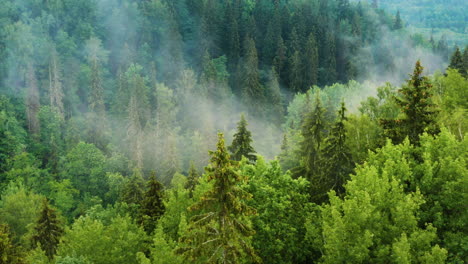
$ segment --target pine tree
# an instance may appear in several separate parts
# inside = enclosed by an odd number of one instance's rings
[[[403,28],[403,25],[400,14],[400,11],[398,10],[396,15],[395,22],[393,28],[394,30],[398,30]]]
[[[253,231],[248,217],[256,212],[255,210],[244,203],[246,200],[251,199],[251,195],[240,188],[239,184],[245,180],[243,176],[238,173],[233,165],[225,146],[223,133],[218,133],[217,151],[210,151],[211,159],[211,163],[206,169],[207,176],[208,180],[212,182],[212,189],[205,193],[199,202],[189,208],[197,214],[190,221],[186,236],[181,238],[181,242],[182,246],[178,248],[177,252],[184,255],[186,261],[192,262],[196,261],[202,263],[242,263],[249,259],[250,262],[258,262],[260,261],[249,241],[249,237],[253,235]]]
[[[193,192],[198,184],[200,176],[197,170],[193,161],[191,161],[187,179],[186,189],[188,189],[190,197],[194,196],[193,195]]]
[[[146,186],[146,190],[143,195],[141,203],[140,214],[140,222],[143,226],[146,232],[149,234],[153,232],[160,217],[164,214],[165,208],[163,200],[163,186],[156,178],[156,174],[153,170]]]
[[[395,98],[396,102],[405,116],[403,119],[391,120],[381,120],[381,125],[383,126],[386,136],[390,138],[396,143],[402,142],[407,135],[411,143],[417,145],[419,144],[419,137],[426,129],[429,134],[435,134],[439,133],[439,128],[436,122],[436,117],[437,111],[434,110],[434,104],[431,103],[431,88],[432,86],[428,78],[422,75],[423,69],[419,60],[417,62],[413,74],[405,86],[402,87],[399,91],[400,96]]]
[[[241,89],[241,97],[243,104],[250,109],[252,113],[261,114],[263,113],[264,92],[264,88],[260,82],[260,78],[258,68],[258,59],[257,50],[255,45],[255,41],[249,36],[245,42],[245,60],[242,65],[241,80],[242,84]]]
[[[352,171],[353,166],[352,157],[349,149],[346,144],[346,132],[345,123],[347,119],[345,114],[346,110],[344,102],[342,102],[341,107],[338,112],[338,118],[337,120],[331,129],[330,134],[325,142],[325,146],[322,153],[322,159],[324,171],[322,178],[313,182],[313,187],[318,187],[316,192],[314,192],[314,200],[317,202],[322,202],[327,199],[327,194],[329,190],[334,190],[339,195],[345,194],[343,186]]]
[[[47,257],[51,260],[53,259],[60,241],[61,236],[63,235],[64,231],[58,218],[56,211],[50,207],[48,201],[44,199],[42,207],[39,218],[34,229],[35,233],[32,238],[35,244],[39,243],[42,250],[44,250]]]
[[[302,92],[303,86],[303,72],[302,57],[299,51],[295,51],[291,56],[289,59],[289,89],[294,93]]]
[[[324,118],[325,110],[322,106],[322,104],[318,93],[315,100],[315,106],[313,110],[307,113],[302,127],[302,134],[303,138],[300,144],[300,149],[299,158],[301,159],[300,166],[293,169],[293,175],[297,178],[301,176],[310,180],[321,172],[321,168],[319,167],[321,158],[320,155],[322,148],[322,143],[325,129]]]
[[[247,128],[248,123],[247,122],[243,113],[237,127],[237,131],[234,137],[232,144],[227,148],[232,154],[232,159],[236,161],[240,161],[243,156],[252,162],[256,160],[256,156],[254,155],[255,151],[251,145],[252,142],[251,133]]]
[[[458,72],[464,76],[466,76],[466,68],[465,68],[463,55],[462,55],[460,50],[457,46],[456,49],[451,58],[450,63],[448,67],[454,69],[458,70]]]
[[[279,127],[283,123],[284,117],[284,109],[282,99],[283,101],[279,81],[279,77],[274,67],[273,66],[270,75],[270,79],[268,83],[268,101],[270,105],[270,111],[269,116],[274,124],[275,124]]]

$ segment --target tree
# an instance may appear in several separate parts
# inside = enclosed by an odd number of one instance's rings
[[[21,255],[20,248],[14,245],[9,229],[8,225],[4,224],[0,224],[0,264],[19,264],[23,263]]]
[[[28,128],[30,133],[34,135],[39,133],[40,125],[38,117],[38,113],[40,108],[40,100],[39,90],[37,82],[36,73],[32,63],[29,63],[28,66],[27,77],[26,81],[28,87],[26,99],[27,114]]]
[[[50,207],[48,201],[44,199],[41,210],[40,215],[35,227],[34,226],[35,233],[32,238],[33,242],[40,245],[41,249],[45,251],[47,257],[51,260],[53,259],[58,247],[62,234],[63,236],[64,231],[58,218],[56,211]]]
[[[347,140],[345,124],[347,118],[345,115],[346,109],[343,101],[340,109],[338,112],[338,118],[332,127],[330,133],[325,142],[325,146],[323,150],[323,176],[317,181],[313,181],[312,188],[317,188],[313,195],[316,197],[315,201],[324,201],[322,200],[328,191],[333,190],[340,196],[344,194],[344,189],[343,187],[353,168],[353,164],[351,154],[346,142]]]
[[[143,194],[143,198],[141,202],[140,213],[140,221],[144,228],[147,233],[149,234],[153,232],[155,228],[160,217],[164,214],[165,208],[163,201],[163,187],[161,183],[157,181],[156,177],[156,173],[153,171],[151,174],[150,179],[148,180],[145,193]]]
[[[458,70],[461,75],[466,76],[466,70],[464,63],[464,57],[461,53],[460,49],[457,46],[456,49],[452,56],[450,60],[449,68]]]
[[[188,172],[186,188],[187,190],[188,188],[190,195],[191,198],[193,194],[193,192],[199,181],[200,176],[197,170],[193,161],[191,161],[190,164],[189,172]]]
[[[300,150],[299,154],[300,166],[293,169],[293,174],[295,178],[304,177],[309,180],[313,184],[317,184],[311,180],[321,172],[319,166],[321,158],[322,145],[324,136],[324,131],[325,127],[324,118],[325,110],[322,106],[322,104],[318,93],[316,96],[314,109],[307,113],[303,123],[301,132],[302,136],[302,140],[300,143]]]
[[[305,77],[304,78],[306,87],[312,87],[313,85],[317,85],[318,77],[319,58],[318,57],[318,47],[313,33],[311,33],[306,44],[305,50],[304,63],[304,73]]]
[[[437,134],[439,130],[436,120],[437,111],[434,110],[434,106],[431,101],[432,94],[431,93],[431,84],[427,77],[422,76],[423,67],[421,65],[420,61],[417,61],[413,74],[405,86],[404,86],[398,91],[400,96],[394,98],[404,116],[403,118],[394,120],[392,119],[381,119],[381,125],[383,126],[385,135],[390,138],[396,143],[402,142],[405,137],[408,136],[411,143],[414,144],[419,144],[419,137],[426,129],[431,134]]]
[[[243,113],[237,127],[237,131],[234,137],[232,144],[228,148],[232,155],[232,159],[236,161],[240,161],[244,157],[245,157],[252,162],[256,161],[256,156],[254,155],[255,151],[251,144],[252,143],[251,132],[247,128],[248,123],[245,119],[245,117]]]
[[[63,99],[64,95],[62,85],[62,80],[58,58],[58,54],[55,48],[52,48],[50,56],[49,69],[49,97],[50,105],[53,110],[57,112],[62,119],[64,118],[64,110]]]
[[[137,168],[135,168],[132,175],[123,186],[121,195],[120,196],[121,201],[126,203],[129,205],[134,205],[139,206],[141,203],[143,199],[143,195],[144,191],[143,192],[144,183],[142,175],[141,170]]]
[[[245,59],[242,63],[242,69],[240,79],[242,83],[241,90],[241,97],[242,101],[246,107],[250,109],[252,113],[258,115],[263,113],[264,93],[264,88],[261,83],[258,70],[258,59],[257,50],[255,44],[255,42],[249,35],[244,42],[245,55]]]
[[[396,30],[402,29],[403,27],[402,21],[400,15],[400,11],[398,10],[396,15],[394,24],[393,29]]]
[[[255,213],[254,209],[244,203],[245,200],[251,199],[251,195],[239,187],[240,183],[244,182],[244,177],[237,172],[232,164],[224,143],[224,137],[222,133],[218,133],[217,151],[210,151],[211,159],[211,163],[206,169],[208,180],[213,183],[211,189],[207,191],[199,201],[190,207],[190,210],[198,212],[190,221],[187,233],[181,240],[183,246],[178,248],[178,252],[184,255],[185,259],[188,261],[200,263],[241,263],[248,259],[258,263],[259,259],[250,243],[249,238],[254,233],[251,227],[249,216]]]

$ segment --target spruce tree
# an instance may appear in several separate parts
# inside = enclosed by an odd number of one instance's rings
[[[318,180],[313,182],[312,186],[318,189],[313,194],[315,202],[322,202],[326,200],[328,191],[333,190],[339,195],[344,194],[344,190],[343,186],[352,171],[353,166],[352,157],[349,149],[346,144],[346,132],[345,123],[347,119],[345,114],[346,110],[344,102],[342,102],[341,107],[338,112],[338,118],[332,127],[330,133],[325,142],[325,146],[322,153],[323,175]]]
[[[398,30],[403,28],[403,25],[400,14],[400,11],[398,10],[396,15],[395,22],[393,28],[394,30]]]
[[[238,121],[237,131],[234,135],[233,143],[228,148],[232,155],[232,159],[236,161],[240,161],[243,156],[252,162],[256,160],[256,156],[254,155],[255,151],[253,147],[251,146],[252,140],[251,132],[247,128],[248,123],[242,113],[239,123]]]
[[[390,120],[386,119],[380,120],[383,127],[385,136],[389,137],[397,144],[403,141],[406,136],[408,136],[411,143],[418,145],[419,143],[419,137],[426,129],[429,134],[436,134],[439,132],[439,128],[436,122],[436,117],[437,111],[434,110],[434,105],[431,101],[432,96],[431,91],[432,86],[428,78],[422,75],[423,69],[419,60],[417,62],[413,74],[406,84],[398,91],[400,96],[394,98],[401,111],[405,114],[403,119]]]
[[[255,46],[255,41],[251,37],[247,37],[245,44],[245,60],[242,65],[241,80],[242,84],[241,89],[241,98],[244,105],[250,109],[252,113],[261,114],[263,113],[264,89],[261,83],[258,68],[258,59],[257,50]]]
[[[137,168],[133,169],[133,174],[127,181],[124,185],[120,196],[120,200],[123,202],[127,203],[129,205],[135,205],[139,206],[140,205],[142,200],[143,200],[143,191],[144,181],[142,175],[141,170]]]
[[[189,209],[196,214],[190,221],[187,234],[181,238],[181,246],[177,250],[178,254],[183,254],[187,262],[212,263],[243,263],[247,260],[251,263],[260,261],[249,241],[249,237],[254,234],[248,217],[256,212],[255,210],[245,204],[246,200],[251,199],[251,195],[242,189],[239,185],[245,180],[243,176],[238,173],[233,165],[225,146],[223,133],[218,133],[217,151],[210,151],[211,159],[210,165],[206,168],[206,172],[208,181],[212,182],[212,189],[206,192],[200,200]]]
[[[456,49],[452,56],[450,60],[450,63],[448,67],[454,69],[458,70],[458,72],[464,76],[466,75],[463,55],[458,47],[456,47]]]
[[[143,226],[146,232],[149,234],[153,232],[160,217],[164,214],[165,206],[163,200],[163,186],[156,178],[156,174],[153,170],[146,186],[146,190],[143,195],[143,198],[141,202],[140,213],[140,222]]]
[[[463,61],[464,77],[467,78],[468,78],[468,45],[467,45],[464,50],[463,55]]]
[[[300,144],[299,158],[301,159],[299,167],[294,168],[292,171],[294,176],[297,178],[301,176],[309,180],[317,176],[321,172],[320,163],[320,156],[325,127],[324,118],[325,110],[322,106],[322,104],[318,93],[315,100],[315,106],[313,110],[306,114],[302,127],[302,131],[301,131],[303,138]]]
[[[193,161],[191,161],[187,179],[186,189],[188,189],[190,197],[194,196],[193,195],[193,192],[195,188],[198,184],[200,176],[195,166]]]
[[[47,257],[51,260],[53,259],[60,241],[61,236],[63,235],[64,231],[58,218],[56,211],[50,207],[48,201],[44,199],[42,207],[39,218],[34,229],[35,232],[32,239],[35,244],[39,243],[42,250],[44,250]]]
[[[310,87],[317,84],[318,78],[318,69],[319,65],[318,50],[317,42],[313,33],[311,33],[306,44],[304,60],[304,79],[306,88]]]

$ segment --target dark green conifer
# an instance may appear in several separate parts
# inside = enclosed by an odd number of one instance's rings
[[[323,175],[315,181],[313,181],[312,187],[317,189],[313,194],[314,200],[319,203],[326,200],[328,191],[333,190],[339,195],[344,194],[344,190],[343,186],[352,171],[353,166],[352,157],[349,149],[346,144],[346,132],[345,123],[347,119],[345,114],[346,110],[344,102],[342,102],[341,107],[338,112],[338,118],[332,127],[329,135],[325,142],[325,146],[322,153]]]
[[[164,214],[165,208],[163,201],[163,186],[156,178],[156,174],[153,170],[146,186],[146,190],[143,195],[143,198],[141,202],[140,213],[140,221],[144,228],[147,233],[152,233],[154,230],[158,220]]]
[[[317,94],[315,101],[315,106],[313,110],[306,114],[302,127],[302,134],[303,138],[300,144],[300,151],[299,156],[301,160],[299,167],[294,168],[292,172],[296,178],[301,176],[310,180],[321,172],[320,164],[323,136],[324,138],[325,127],[324,118],[325,110],[322,105],[319,95]]]
[[[126,203],[129,205],[140,205],[140,204],[143,199],[143,191],[144,181],[142,175],[141,170],[137,168],[135,168],[133,172],[133,175],[127,181],[124,185],[122,190],[121,197],[121,201]]]
[[[48,201],[44,199],[41,210],[39,218],[34,229],[35,232],[32,238],[35,245],[39,244],[41,248],[45,253],[47,257],[51,260],[53,259],[60,241],[61,236],[63,235],[64,231],[58,218],[56,211],[50,207]]]
[[[247,261],[249,263],[256,263],[260,261],[249,241],[249,237],[254,234],[251,224],[248,217],[256,212],[255,210],[245,204],[246,200],[251,199],[251,195],[242,189],[239,184],[244,181],[244,177],[238,173],[233,165],[225,146],[223,133],[218,133],[217,151],[210,151],[211,159],[210,165],[206,169],[207,176],[208,180],[212,182],[212,189],[206,192],[201,199],[189,209],[197,214],[190,221],[187,235],[181,238],[181,246],[177,250],[178,254],[183,254],[187,262],[213,263],[243,263]]]
[[[451,58],[450,63],[448,67],[454,69],[458,70],[458,72],[464,76],[466,75],[464,62],[462,53],[458,47],[456,47],[456,49]]]
[[[318,47],[313,33],[311,33],[306,44],[305,52],[304,57],[304,79],[306,88],[310,87],[317,84],[318,78],[318,66],[319,61],[318,54]]]
[[[400,11],[398,10],[395,18],[395,22],[393,28],[394,30],[398,30],[403,28],[403,25],[400,14]]]
[[[251,132],[247,128],[248,124],[243,114],[242,115],[237,127],[237,131],[234,135],[233,143],[228,148],[232,155],[232,159],[236,161],[240,161],[243,156],[252,162],[256,160],[256,156],[254,155],[255,151],[253,147],[251,146],[252,140]]]
[[[240,81],[242,82],[241,91],[241,100],[253,113],[262,114],[263,112],[264,92],[264,88],[261,83],[258,68],[258,56],[256,47],[255,42],[251,37],[247,37],[245,44],[245,60],[241,63],[243,63],[242,68],[241,77]]]
[[[436,134],[439,132],[439,128],[436,122],[436,117],[437,111],[434,110],[434,105],[431,101],[432,96],[431,91],[432,86],[428,78],[422,75],[423,69],[419,60],[417,62],[413,74],[406,84],[399,91],[400,96],[395,98],[396,103],[399,105],[400,109],[405,115],[403,119],[391,120],[381,120],[381,125],[383,126],[385,135],[390,138],[396,143],[402,142],[407,135],[411,143],[416,145],[419,144],[419,136],[425,131],[431,134]]]
[[[192,197],[194,189],[198,184],[198,180],[199,182],[200,175],[197,170],[195,166],[193,161],[191,161],[187,179],[186,189],[188,189],[190,197]]]
[[[464,77],[467,78],[468,76],[468,45],[467,45],[464,50],[463,55],[463,61]]]

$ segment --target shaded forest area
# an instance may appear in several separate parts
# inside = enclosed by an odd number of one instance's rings
[[[450,47],[444,39],[418,41],[406,31],[401,15],[388,14],[373,3],[351,3],[347,0],[48,0],[4,0],[0,9],[0,263],[114,264],[143,263],[463,263],[468,257],[466,191],[468,187],[467,150],[468,47]]]

